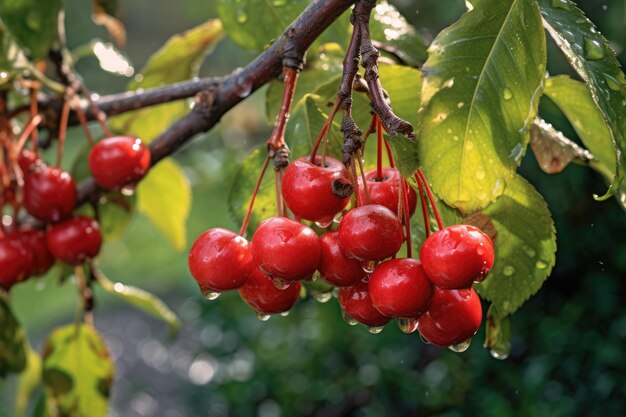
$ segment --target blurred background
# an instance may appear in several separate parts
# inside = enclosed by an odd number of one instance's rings
[[[442,416],[625,416],[626,408],[626,216],[615,201],[595,202],[591,195],[606,190],[601,178],[589,169],[571,164],[562,175],[548,176],[540,171],[532,153],[527,153],[520,172],[545,196],[556,222],[558,248],[556,268],[540,292],[512,317],[513,340],[510,358],[499,362],[483,349],[484,327],[480,330],[469,350],[461,354],[423,344],[417,334],[405,335],[392,324],[377,336],[360,326],[352,327],[343,322],[336,300],[321,304],[311,299],[300,301],[287,317],[274,317],[263,323],[233,292],[212,303],[202,298],[186,267],[187,252],[175,252],[164,235],[138,214],[122,238],[105,246],[100,263],[111,279],[144,287],[162,297],[183,319],[183,328],[177,339],[168,340],[166,326],[99,291],[96,295],[95,325],[102,333],[117,366],[110,415],[131,417],[150,416],[178,417],[193,416]],[[264,89],[229,113],[215,130],[196,139],[176,155],[193,184],[193,206],[188,225],[188,246],[203,230],[218,226],[236,229],[225,204],[231,176],[238,161],[267,139],[270,129],[264,117]],[[203,0],[135,0],[123,2],[120,16],[128,30],[127,54],[136,71],[171,36],[215,16],[215,2]],[[76,295],[73,285],[58,286],[52,278],[17,286],[11,294],[15,312],[28,331],[32,345],[39,350],[50,329],[73,320]],[[462,0],[392,0],[428,41],[464,11]],[[579,0],[579,5],[612,43],[623,65],[626,58],[626,1]],[[94,38],[108,39],[104,30],[90,22],[91,2],[66,0],[68,42],[72,49]],[[222,75],[246,64],[256,56],[243,51],[226,38],[202,67],[201,75]],[[82,59],[77,67],[90,90],[103,94],[123,91],[129,79],[100,71],[95,57]],[[10,415],[14,379],[0,384],[0,416]],[[569,73],[568,66],[553,45],[549,48],[550,74]],[[576,133],[547,101],[542,108],[570,138]],[[75,129],[68,141],[79,140],[80,132]]]

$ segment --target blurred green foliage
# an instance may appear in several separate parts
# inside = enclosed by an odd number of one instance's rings
[[[335,299],[322,305],[309,298],[300,302],[288,317],[274,317],[264,323],[234,294],[223,295],[216,303],[203,300],[186,268],[186,253],[174,251],[163,234],[141,216],[136,216],[122,239],[107,243],[100,264],[113,280],[140,285],[164,297],[184,321],[180,336],[171,343],[165,339],[167,329],[159,322],[128,308],[103,291],[96,292],[96,327],[101,330],[118,370],[112,394],[112,416],[298,416],[495,416],[626,416],[626,351],[626,282],[626,220],[616,201],[596,202],[591,196],[606,189],[601,177],[587,168],[571,165],[561,175],[549,176],[540,172],[533,155],[527,154],[520,170],[546,199],[555,219],[559,248],[555,269],[541,291],[511,318],[513,337],[510,357],[504,361],[495,360],[479,345],[485,334],[482,328],[467,353],[459,354],[425,345],[414,335],[404,335],[392,324],[379,335],[370,335],[362,326],[352,327],[343,322]],[[193,183],[193,198],[187,244],[208,227],[238,228],[227,214],[226,199],[235,165],[253,148],[264,142],[268,134],[262,90],[225,117],[219,127],[181,150],[176,158]],[[215,16],[215,2],[198,0],[173,1],[136,0],[123,2],[121,18],[127,26],[129,42],[126,51],[138,69],[168,37]],[[14,312],[28,330],[32,346],[40,351],[46,334],[56,325],[71,321],[77,297],[73,286],[58,286],[52,276],[16,287],[11,295]],[[428,40],[463,13],[463,1],[399,0],[394,2]],[[614,46],[624,64],[626,39],[626,6],[623,1],[577,1]],[[88,2],[68,0],[66,5],[70,46],[76,47],[92,37],[107,38],[104,29],[90,23]],[[225,40],[202,68],[201,75],[227,73],[255,57]],[[99,71],[96,58],[85,58],[77,67],[91,89],[103,93],[122,91],[129,80]],[[557,128],[576,139],[576,133],[552,103],[543,99],[540,111],[550,115]],[[16,381],[14,377],[0,383],[0,417],[9,416]],[[550,73],[572,73],[554,47],[549,43]],[[70,145],[83,140],[76,128],[67,141]]]

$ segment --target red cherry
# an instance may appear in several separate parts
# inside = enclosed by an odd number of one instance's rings
[[[244,301],[260,314],[264,315],[284,312],[290,310],[297,300],[301,290],[301,283],[294,283],[284,289],[278,289],[274,284],[270,278],[257,269],[254,268],[248,279],[239,290],[239,294]]]
[[[29,175],[30,171],[40,166],[44,165],[38,154],[34,151],[30,149],[24,148],[18,156],[18,163],[24,175]]]
[[[384,206],[371,204],[362,206],[351,210],[342,218],[338,229],[340,246],[344,254],[361,260],[372,261],[379,261],[396,254],[402,245],[404,238],[403,228],[401,223],[393,212]]]
[[[305,279],[314,273],[319,263],[320,255],[320,246],[318,237],[312,229],[296,221],[283,217],[273,217],[260,223],[251,241],[251,249],[254,260],[261,271],[273,278],[289,282]]]
[[[390,317],[384,316],[373,306],[368,289],[368,283],[360,282],[353,286],[340,288],[338,294],[338,300],[344,312],[351,318],[361,323],[371,327],[380,327],[385,325],[390,319]]]
[[[476,332],[480,326],[482,318],[482,309],[480,300],[473,288],[454,290],[436,288],[432,303],[428,309],[418,320],[418,329],[423,337],[434,345],[445,347],[461,343],[471,338]]]
[[[42,166],[25,179],[24,196],[24,206],[29,213],[41,220],[48,222],[56,222],[68,217],[74,208],[76,203],[76,196],[77,192],[75,183],[70,174],[56,167]]]
[[[95,257],[99,252],[102,242],[102,238],[99,225],[94,219],[83,216],[76,216],[64,222],[51,226],[46,235],[47,245],[49,250],[54,257],[70,265],[78,265],[82,263],[87,259]]]
[[[493,244],[490,238],[479,229],[473,226],[460,224],[448,227],[434,233],[423,243],[420,254],[424,270],[431,281],[440,288],[457,289],[470,287],[472,283],[482,281],[493,266],[494,258]]]
[[[97,143],[91,150],[88,159],[89,166],[92,174],[96,182],[101,186],[108,189],[115,189],[131,183],[135,183],[144,177],[150,166],[151,158],[150,151],[142,142],[139,138],[127,136],[117,136],[104,139]]]
[[[32,268],[33,256],[27,249],[22,241],[18,239],[8,237],[0,238],[0,287],[7,291],[16,283],[27,278],[28,271]]]
[[[304,157],[294,160],[285,170],[282,182],[282,194],[288,207],[297,217],[320,223],[330,223],[336,214],[344,209],[349,202],[352,188],[348,171],[342,163],[332,157],[326,157],[324,167],[321,166],[322,157],[317,156],[313,165],[308,157]]]
[[[433,285],[428,279],[423,271],[419,260],[409,258],[387,260],[375,268],[369,279],[369,291],[373,306],[384,315],[389,317],[404,318],[417,318],[428,308],[434,293]]]
[[[236,289],[242,286],[256,267],[253,261],[248,242],[245,238],[231,231],[221,228],[212,228],[200,235],[191,248],[188,259],[188,263],[191,274],[197,282],[203,294],[214,292],[221,292]]]
[[[54,263],[54,258],[47,248],[46,237],[45,231],[28,226],[22,226],[17,230],[10,234],[15,238],[21,240],[27,250],[32,254],[33,260],[30,268],[27,274],[29,276],[37,276],[45,274],[50,269]]]
[[[320,239],[321,255],[318,270],[322,279],[332,285],[339,287],[351,286],[361,280],[366,276],[360,261],[352,258],[347,258],[341,251],[339,244],[339,237],[337,231],[332,231],[323,235]]]
[[[382,178],[377,178],[377,170],[372,170],[365,173],[365,177],[367,184],[371,204],[376,204],[384,206],[390,209],[397,215],[398,211],[400,187],[400,180],[401,176],[398,170],[394,168],[384,168]],[[417,196],[412,187],[408,187],[407,199],[408,198],[410,217],[415,212],[417,201]],[[358,177],[360,201],[366,201],[365,191],[362,177]]]

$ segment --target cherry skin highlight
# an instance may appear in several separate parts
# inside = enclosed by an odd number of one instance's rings
[[[251,249],[254,260],[261,271],[272,278],[290,282],[302,280],[312,275],[318,267],[320,256],[320,246],[318,237],[312,229],[296,221],[283,217],[273,217],[260,223],[251,241]]]
[[[454,290],[436,288],[431,305],[428,309],[418,320],[418,329],[423,337],[434,345],[446,347],[466,341],[474,335],[480,326],[482,318],[482,309],[479,297],[473,288]]]
[[[277,289],[271,278],[265,275],[255,267],[250,275],[248,280],[239,288],[239,294],[244,301],[260,314],[270,314],[281,313],[290,310],[297,300],[301,290],[301,283],[294,283],[283,289]]]
[[[141,140],[135,137],[125,136],[117,136],[104,139],[94,145],[90,152],[88,159],[90,170],[96,182],[104,188],[111,189],[119,188],[129,184],[135,183],[142,179],[149,169],[151,160],[150,150],[143,144]]]
[[[70,215],[75,206],[77,192],[75,183],[70,174],[56,167],[41,166],[30,175],[26,177],[24,189],[24,206],[29,213],[35,217],[46,222],[57,222],[66,218]]]
[[[365,177],[371,204],[377,204],[387,207],[397,215],[400,195],[401,190],[400,185],[400,180],[401,176],[399,172],[396,168],[384,168],[382,178],[377,178],[377,169],[371,170],[365,173]],[[410,217],[415,212],[417,203],[417,196],[415,190],[409,186],[407,190],[407,195],[409,206]],[[366,196],[362,177],[358,177],[358,182],[359,194],[362,202],[366,202]]]
[[[405,239],[402,225],[393,212],[384,206],[371,204],[358,207],[349,211],[342,219],[338,229],[340,246],[344,254],[357,259],[367,261],[380,261],[397,253]]]
[[[377,327],[383,326],[389,322],[390,318],[380,313],[372,304],[371,298],[368,289],[368,284],[363,282],[359,282],[352,287],[344,287],[339,289],[338,298],[340,304],[344,312],[350,317],[366,326]]]
[[[417,318],[429,307],[434,291],[433,285],[427,277],[422,268],[420,261],[412,258],[390,259],[378,265],[374,270],[369,279],[369,291],[373,306],[385,316],[399,318]]]
[[[325,166],[321,166],[322,156],[317,156],[314,164],[310,162],[310,157],[299,158],[290,163],[284,173],[282,184],[282,194],[288,207],[297,217],[323,224],[330,223],[336,214],[343,210],[349,202],[352,188],[348,172],[342,163],[331,157],[325,157]]]
[[[43,161],[40,159],[38,154],[34,151],[30,149],[23,149],[18,156],[18,163],[24,175],[25,176],[29,175],[32,170],[39,166],[44,165]]]
[[[440,288],[452,289],[469,288],[473,282],[481,282],[491,269],[494,261],[494,251],[491,239],[479,229],[473,226],[460,224],[448,227],[436,232],[425,241],[420,251],[420,257],[422,261],[424,270],[431,281]]]
[[[91,258],[95,257],[99,252],[102,242],[102,238],[99,225],[96,220],[83,216],[76,216],[64,222],[51,226],[46,235],[47,247],[54,257],[70,265],[78,265]]]
[[[8,291],[12,286],[28,277],[28,272],[32,267],[33,261],[33,257],[20,239],[4,237],[0,239],[0,288]]]
[[[366,275],[362,267],[361,262],[355,259],[346,257],[341,251],[339,244],[339,237],[337,231],[331,231],[323,235],[320,239],[321,255],[318,270],[322,279],[333,286],[342,287],[350,286],[362,280]]]
[[[248,241],[241,236],[231,231],[221,228],[212,228],[200,235],[191,248],[188,259],[188,263],[191,274],[197,282],[203,294],[210,292],[221,292],[236,289],[242,286],[256,267],[253,261]]]

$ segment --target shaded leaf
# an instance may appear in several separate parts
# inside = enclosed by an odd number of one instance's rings
[[[94,0],[93,5],[92,20],[99,25],[104,26],[112,40],[119,46],[124,46],[126,43],[126,31],[122,22],[117,17],[117,8],[118,4],[117,0]]]
[[[227,0],[218,0],[217,7],[218,15],[231,39],[244,49],[259,51],[263,50],[265,46],[280,36],[283,31],[304,9],[309,4],[308,0],[241,0],[237,1]]]
[[[169,326],[170,334],[174,335],[180,330],[181,324],[179,319],[175,313],[159,298],[155,295],[149,292],[139,288],[123,284],[119,282],[112,282],[99,271],[97,281],[106,292],[115,296],[151,315],[163,321]]]
[[[9,373],[18,373],[24,370],[26,366],[27,355],[26,346],[26,333],[17,320],[4,298],[0,296],[0,377],[4,377]]]
[[[58,38],[57,31],[57,18],[63,4],[62,0],[0,0],[0,18],[17,43],[28,51],[33,59],[38,59],[45,58],[52,45]]]
[[[44,347],[43,362],[43,378],[46,396],[49,401],[54,404],[58,416],[87,417],[105,417],[107,412],[110,389],[114,374],[114,366],[103,340],[94,328],[84,324],[70,325],[58,328],[51,333]]]
[[[397,135],[395,136],[387,136],[386,139],[392,149],[392,151],[396,165],[402,175],[406,178],[411,176],[416,171],[419,166],[419,162],[416,141],[407,138],[401,135]]]
[[[457,22],[440,33],[429,48],[429,57],[423,68],[424,78],[422,92],[423,113],[421,118],[420,153],[423,168],[435,190],[447,203],[467,212],[486,206],[502,194],[520,162],[529,139],[528,128],[536,113],[546,64],[545,37],[538,8],[534,2],[523,0],[484,0],[479,2]]]
[[[531,128],[531,138],[530,145],[541,169],[548,174],[555,174],[560,172],[571,162],[575,160],[587,164],[593,159],[591,153],[567,138],[563,134],[541,119],[535,119]]]
[[[166,159],[161,161],[150,170],[147,175],[137,186],[137,206],[139,211],[144,214],[157,226],[162,230],[176,249],[183,250],[186,244],[186,223],[191,207],[191,187],[185,174],[179,166],[171,159]]]
[[[610,130],[603,118],[600,110],[593,100],[588,86],[581,82],[571,79],[566,76],[550,77],[545,84],[545,96],[555,103],[568,119],[582,142],[593,155],[594,159],[589,165],[602,174],[608,183],[618,187],[616,197],[622,206],[626,209],[626,181],[621,180],[626,174],[626,167],[619,163],[616,154],[615,147]],[[618,179],[616,179],[615,170],[616,165],[619,172]]]
[[[506,359],[510,353],[512,336],[510,318],[508,315],[501,314],[496,307],[492,304],[487,312],[486,331],[484,346],[489,349],[492,356],[498,359]]]
[[[537,0],[544,20],[544,25],[566,57],[573,68],[586,83],[589,89],[593,100],[610,130],[611,138],[613,142],[616,165],[612,170],[615,174],[608,191],[602,198],[607,198],[617,191],[623,179],[623,172],[619,168],[626,163],[626,79],[614,52],[609,43],[597,30],[594,25],[571,0]]]
[[[127,89],[132,90],[140,88],[152,88],[190,79],[197,75],[201,64],[206,56],[222,38],[223,34],[221,23],[217,20],[209,20],[203,24],[170,38],[158,51],[153,54],[134,80],[129,83]],[[110,127],[115,131],[121,134],[138,136],[145,142],[149,143],[170,125],[189,111],[189,105],[184,101],[163,104],[123,114],[110,119]]]
[[[482,297],[492,302],[501,314],[506,315],[513,313],[531,296],[537,292],[549,275],[555,262],[556,242],[554,223],[543,197],[525,180],[517,174],[512,180],[502,196],[493,204],[483,210],[483,214],[491,219],[497,230],[497,238],[495,242],[495,260],[493,268],[485,280],[474,287]]]

